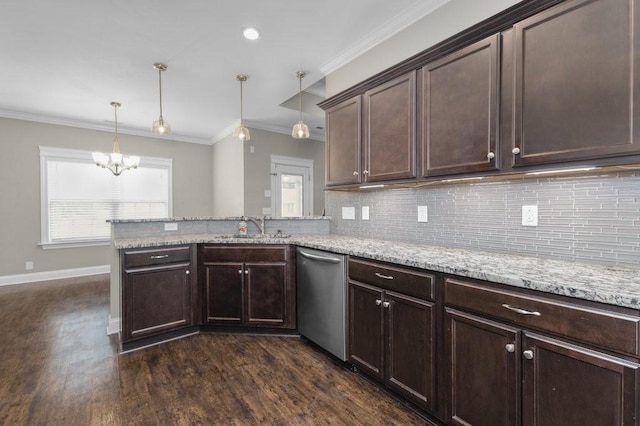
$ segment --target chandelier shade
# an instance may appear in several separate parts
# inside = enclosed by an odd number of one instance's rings
[[[110,154],[106,154],[99,152],[93,152],[92,157],[97,166],[110,170],[115,176],[119,176],[123,171],[137,168],[140,162],[140,156],[123,156],[120,150],[120,146],[118,134],[118,126],[117,109],[122,105],[117,102],[111,102],[110,105],[114,107],[114,117],[115,127],[112,151]]]

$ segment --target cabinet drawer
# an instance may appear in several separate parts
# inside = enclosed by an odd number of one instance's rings
[[[639,326],[640,318],[634,316],[553,300],[549,298],[520,294],[514,291],[491,288],[480,284],[452,278],[445,278],[445,304],[507,321],[522,327],[526,327],[544,331],[622,353],[636,356],[640,355],[638,344]]]
[[[206,262],[249,262],[266,261],[283,262],[287,261],[287,246],[258,246],[244,245],[236,246],[226,245],[224,246],[205,246],[202,248],[201,261]]]
[[[349,259],[349,275],[350,279],[366,283],[375,285],[381,288],[398,292],[423,299],[434,300],[434,292],[435,275],[406,268],[397,267],[355,259]]]
[[[190,262],[191,256],[191,246],[181,246],[177,247],[170,247],[129,250],[124,250],[124,262],[125,268],[159,265],[163,264],[183,262]]]

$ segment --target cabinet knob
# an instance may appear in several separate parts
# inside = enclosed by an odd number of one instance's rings
[[[523,353],[524,358],[528,360],[532,360],[534,358],[534,354],[532,350],[525,350]]]
[[[190,275],[190,270],[186,270],[185,273],[186,275]]]
[[[506,351],[510,353],[514,353],[515,351],[515,344],[506,344],[505,347]]]
[[[520,154],[520,148],[516,147],[512,149],[512,154],[516,155]]]
[[[385,308],[388,308],[390,306],[390,302],[386,302],[386,301],[381,305]]]
[[[493,152],[489,152],[487,155],[487,159],[489,160],[493,160],[491,159],[495,158],[495,154]]]
[[[375,303],[377,303],[375,304],[379,306],[380,304],[381,306],[382,300],[378,299],[376,299]]]
[[[359,172],[358,174],[358,171],[354,171],[353,174],[353,176],[358,176]]]
[[[243,272],[242,269],[239,269],[238,272],[240,274],[244,273]]]
[[[246,269],[244,272],[245,275],[248,275],[249,273],[248,269],[247,271]]]
[[[364,175],[368,175],[369,173],[369,171],[368,170],[364,170],[363,173]]]

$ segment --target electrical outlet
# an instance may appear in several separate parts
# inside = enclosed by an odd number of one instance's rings
[[[342,207],[342,219],[349,220],[355,220],[355,207]]]
[[[522,226],[530,226],[534,227],[538,226],[538,205],[522,205]]]
[[[428,207],[426,206],[418,206],[418,222],[428,222]]]
[[[369,220],[369,207],[367,206],[363,206],[362,209],[362,220]]]
[[[33,270],[34,266],[34,265],[33,261],[26,261],[25,264],[25,270]]]
[[[178,224],[174,222],[170,223],[165,223],[164,226],[164,230],[167,231],[177,231],[178,229]]]
[[[272,213],[272,211],[270,207],[266,207],[262,208],[262,214],[265,215],[271,215]]]

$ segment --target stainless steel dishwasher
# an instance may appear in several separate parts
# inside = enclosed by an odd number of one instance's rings
[[[343,361],[347,360],[348,337],[347,268],[346,256],[307,248],[297,247],[297,295],[298,329],[301,335],[323,348]]]

